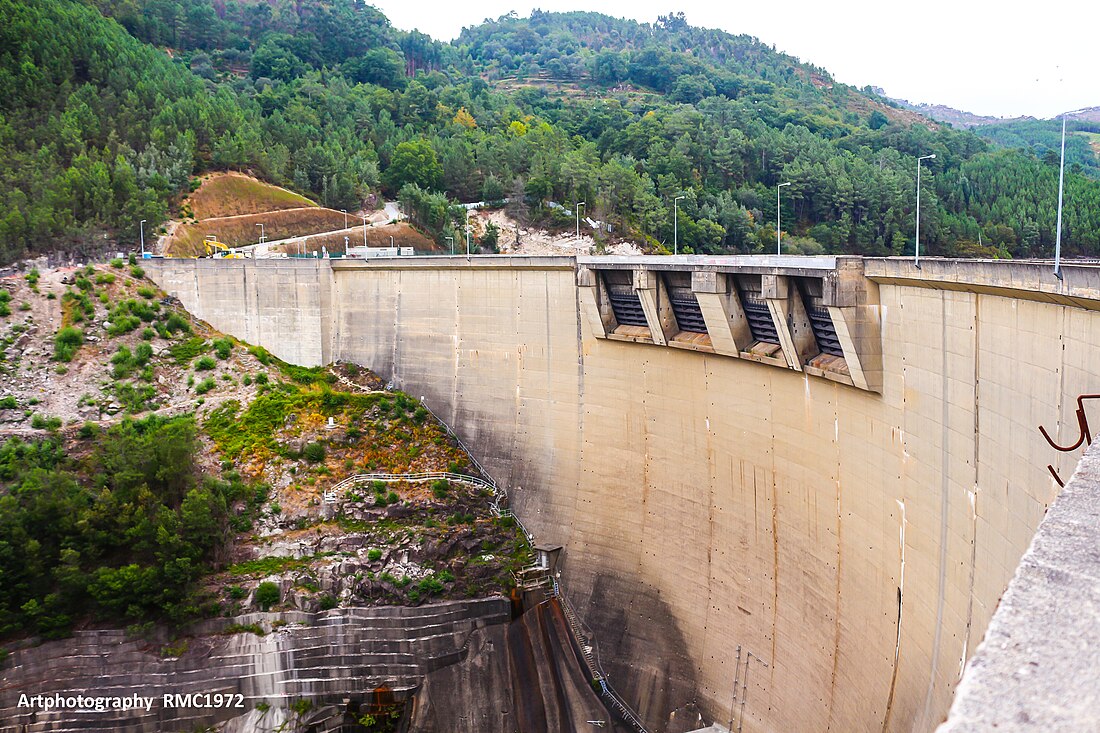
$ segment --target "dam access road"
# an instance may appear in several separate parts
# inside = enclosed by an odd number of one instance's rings
[[[1057,451],[1037,430],[1041,424],[1061,447],[1078,442],[1077,397],[1100,391],[1100,267],[1066,264],[1060,280],[1047,263],[923,259],[920,270],[909,260],[848,257],[745,257],[533,258],[488,256],[378,259],[369,261],[153,260],[148,274],[197,317],[301,366],[348,360],[368,367],[427,404],[455,430],[512,498],[512,507],[542,544],[562,546],[559,566],[571,603],[594,633],[609,677],[651,731],[689,731],[700,718],[739,731],[932,731],[946,719],[960,678],[1059,487],[1071,475],[1083,449]],[[1062,690],[1057,706],[1092,698]],[[1095,604],[1069,619],[1096,618]],[[1072,637],[1073,629],[1028,630]],[[972,715],[980,695],[960,715]]]

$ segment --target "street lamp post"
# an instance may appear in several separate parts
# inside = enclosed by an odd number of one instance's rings
[[[919,236],[920,206],[920,193],[921,165],[922,161],[936,158],[936,154],[925,155],[917,158],[917,179],[916,202],[915,260],[913,264],[920,270],[919,259]]]
[[[449,240],[450,246],[450,254],[454,256],[454,240],[453,236],[449,236],[445,239]]]
[[[264,224],[259,222],[256,226],[261,227],[261,233],[259,243],[262,244],[265,242]]]
[[[577,220],[576,231],[576,237],[579,241],[579,221],[580,207],[586,206],[584,201],[576,203],[576,216]]]
[[[781,188],[791,185],[791,182],[786,182],[777,185],[777,255],[781,255],[781,205],[780,192]]]
[[[363,223],[363,246],[366,247],[367,245],[367,217],[362,215]]]
[[[141,220],[139,224],[140,236],[140,245],[142,257],[144,258],[145,252],[144,244],[143,225],[148,220]]]
[[[466,237],[466,251],[468,260],[470,256],[470,225],[469,223],[470,209],[471,208],[467,207],[465,217],[466,221],[465,225]]]
[[[684,194],[674,198],[674,255],[678,254],[678,201],[685,198]]]
[[[341,209],[342,214],[343,212],[344,218],[344,228],[346,231],[347,227],[347,213],[346,209]]]

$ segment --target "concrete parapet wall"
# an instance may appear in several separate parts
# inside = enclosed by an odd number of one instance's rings
[[[933,730],[946,716],[956,682],[1056,490],[1046,464],[1067,476],[1078,456],[1052,451],[1036,430],[1041,423],[1064,445],[1076,441],[1075,396],[1100,390],[1095,368],[1100,322],[1085,285],[1031,297],[1011,283],[1045,282],[1038,265],[963,263],[911,272],[900,260],[866,260],[858,278],[846,258],[585,258],[579,274],[570,258],[471,258],[338,263],[291,275],[245,262],[246,278],[316,279],[329,297],[317,328],[260,333],[259,341],[273,351],[368,365],[426,403],[453,426],[512,497],[517,511],[542,542],[563,545],[563,572],[573,604],[596,633],[605,668],[653,729],[662,731],[671,713],[695,702],[707,718],[725,725],[743,708],[744,731]],[[708,328],[725,320],[730,331],[707,349],[656,345],[637,325],[627,338],[604,338],[620,327],[601,305],[597,273],[606,268],[821,279],[821,304],[831,313],[848,365],[849,383],[772,358],[743,358],[736,313],[705,277],[690,279]],[[195,262],[165,265],[181,283],[196,282],[183,303],[226,288],[216,271]],[[256,307],[243,297],[220,301],[216,324],[241,337]],[[663,329],[659,285],[644,312]],[[1093,277],[1067,270],[1064,288]],[[173,293],[173,284],[152,266],[150,274]],[[796,305],[777,310],[788,326]],[[792,332],[784,350],[802,349]]]
[[[1073,476],[1051,506],[1013,578],[983,640],[966,668],[947,722],[939,728],[939,733],[980,733],[984,731],[1070,733],[1100,730],[1100,688],[1097,684],[1100,652],[1100,585],[1097,581],[1100,553],[1100,445],[1089,448]]]
[[[289,260],[161,259],[142,262],[162,288],[182,301],[189,312],[220,330],[253,344],[263,345],[282,360],[305,366],[314,366],[327,363],[330,357],[322,349],[328,343],[329,283],[332,274],[326,260]]]

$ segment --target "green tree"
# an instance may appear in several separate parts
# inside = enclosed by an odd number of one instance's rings
[[[433,189],[437,187],[443,175],[443,168],[430,141],[423,139],[402,142],[397,145],[389,165],[384,172],[383,181],[390,190],[396,192],[405,184],[412,183],[423,189]]]

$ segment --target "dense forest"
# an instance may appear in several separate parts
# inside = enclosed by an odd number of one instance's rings
[[[222,547],[238,519],[228,509],[234,501],[253,498],[235,474],[232,482],[209,478],[200,484],[195,480],[196,428],[193,416],[165,418],[154,416],[138,421],[127,420],[103,430],[90,423],[81,430],[84,458],[67,453],[59,435],[27,441],[12,437],[0,446],[0,480],[11,489],[0,496],[0,577],[5,592],[0,597],[0,637],[28,628],[48,639],[67,636],[74,621],[90,614],[117,619],[165,618],[178,621],[195,615],[193,588]]]
[[[975,134],[1002,147],[1018,148],[1031,151],[1049,165],[1056,165],[1060,159],[1062,123],[1059,118],[1051,120],[1025,120],[984,125],[974,128]],[[1100,122],[1074,119],[1067,119],[1066,130],[1066,165],[1070,170],[1083,173],[1094,179],[1100,179]]]
[[[890,106],[750,37],[692,27],[680,13],[645,24],[588,13],[511,15],[468,29],[451,45],[392,28],[382,13],[358,0],[218,0],[0,0],[0,261],[112,235],[133,244],[141,218],[153,229],[166,220],[194,175],[211,170],[246,170],[336,208],[356,209],[379,193],[402,201],[420,227],[442,242],[461,226],[457,201],[510,199],[513,216],[565,227],[567,216],[547,203],[585,201],[587,214],[660,253],[671,246],[673,198],[680,196],[679,237],[686,252],[765,251],[775,239],[776,184],[787,181],[781,212],[791,251],[901,254],[912,251],[917,156],[935,153],[922,174],[922,247],[929,253],[1017,257],[1050,255],[1054,241],[1057,164],[1028,145],[1000,149],[971,132],[953,130]],[[1063,250],[1075,255],[1100,256],[1100,186],[1082,167],[1068,172]]]

